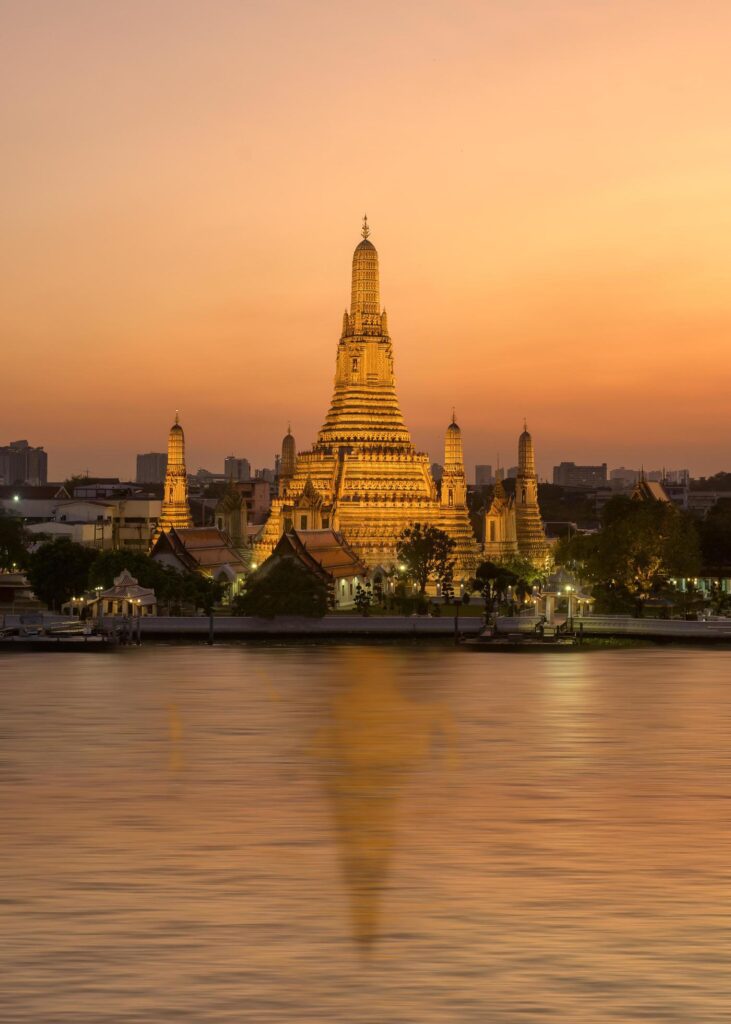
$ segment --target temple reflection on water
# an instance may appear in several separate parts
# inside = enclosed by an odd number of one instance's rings
[[[359,946],[367,952],[379,937],[383,898],[388,885],[389,868],[394,854],[398,799],[411,774],[431,757],[440,756],[439,745],[448,752],[452,745],[454,728],[450,712],[438,703],[426,701],[397,680],[393,660],[376,651],[366,649],[344,652],[342,683],[330,690],[326,723],[315,734],[311,752],[319,768],[334,819],[338,847],[349,900],[353,935]]]

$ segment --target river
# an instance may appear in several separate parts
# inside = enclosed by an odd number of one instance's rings
[[[731,654],[723,651],[656,648],[529,655],[469,653],[444,646],[150,646],[108,654],[0,655],[0,798],[1,844],[0,1019],[7,1024],[156,1024],[162,1022],[281,1024],[477,1024],[643,1022],[709,1024],[731,1020]]]

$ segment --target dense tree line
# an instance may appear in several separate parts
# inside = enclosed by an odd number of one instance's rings
[[[703,527],[671,503],[651,501],[636,501],[623,496],[616,496],[609,501],[603,510],[600,529],[596,533],[577,535],[560,543],[556,552],[556,562],[573,568],[592,586],[596,611],[611,613],[640,610],[644,601],[669,593],[672,579],[696,577],[701,570],[702,562],[700,533]]]
[[[102,551],[75,543],[65,537],[42,542],[31,552],[30,543],[38,541],[38,537],[27,533],[19,519],[0,514],[0,570],[7,571],[17,568],[25,573],[37,598],[53,610],[58,610],[71,598],[96,587],[109,588],[122,570],[127,569],[142,586],[154,588],[158,605],[176,614],[186,607],[209,611],[221,597],[221,585],[208,578],[194,572],[180,572],[156,562],[145,553],[130,551]]]

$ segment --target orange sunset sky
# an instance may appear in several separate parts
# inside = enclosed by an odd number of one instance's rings
[[[688,466],[696,475],[731,467],[727,444],[731,428],[731,5],[725,0],[494,0],[326,2],[4,0],[0,5],[3,58],[0,64],[1,360],[0,445],[18,437],[47,447],[52,479],[79,471],[130,476],[136,452],[163,449],[176,407],[186,430],[189,468],[221,471],[226,454],[246,455],[255,466],[271,465],[289,418],[300,449],[310,445],[328,407],[343,311],[349,301],[350,261],[365,210],[381,260],[381,298],[389,314],[401,406],[416,443],[437,461],[453,404],[463,430],[469,479],[475,462],[514,461],[524,414],[535,438],[541,475],[561,459],[651,468]]]

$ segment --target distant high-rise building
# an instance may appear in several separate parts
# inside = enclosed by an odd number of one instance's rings
[[[164,483],[167,465],[167,456],[165,453],[151,452],[150,453],[138,454],[136,462],[136,483],[141,484],[153,484]]]
[[[553,466],[553,483],[560,486],[593,488],[606,485],[607,481],[607,464],[593,465],[578,465],[573,462],[561,462],[559,466]]]
[[[27,440],[18,440],[0,448],[0,482],[7,485],[18,484],[25,484],[39,486],[47,483],[47,455],[42,447],[32,447]]]
[[[639,470],[624,468],[626,467],[620,467],[609,471],[609,480],[613,489],[620,489],[633,486],[639,478],[640,474]]]
[[[507,469],[507,479],[516,479],[519,473],[519,466],[514,466]]]
[[[678,469],[676,470],[666,470],[664,478],[667,483],[682,485],[689,485],[690,474],[688,469]]]
[[[492,465],[483,465],[475,465],[475,480],[476,486],[480,487],[492,485],[493,483]]]
[[[224,472],[226,479],[237,481],[249,481],[251,478],[251,468],[249,460],[245,458],[240,458],[230,455],[225,459]]]
[[[690,479],[690,475],[688,469],[667,469],[663,468],[646,471],[640,471],[637,476],[644,475],[645,479],[654,482],[667,482],[682,485],[687,485]]]

